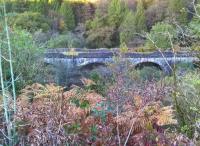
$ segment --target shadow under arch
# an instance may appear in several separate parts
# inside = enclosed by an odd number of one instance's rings
[[[92,63],[90,63],[80,67],[79,71],[80,69],[80,71],[85,70],[92,70],[101,66],[106,67],[108,66],[104,63],[96,62]]]
[[[140,63],[139,63],[135,65],[135,69],[139,69],[140,70],[144,68],[145,67],[154,67],[158,69],[159,70],[164,72],[163,68],[158,64],[153,62],[142,62]]]

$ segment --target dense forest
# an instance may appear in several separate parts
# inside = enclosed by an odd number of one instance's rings
[[[148,51],[148,49],[155,49],[155,46],[164,49],[172,48],[169,41],[165,41],[169,37],[164,33],[169,32],[171,36],[170,36],[176,49],[187,49],[189,48],[198,50],[199,29],[199,18],[198,20],[199,12],[199,1],[189,0],[139,0],[107,1],[105,0],[92,2],[88,1],[66,1],[60,0],[54,1],[42,0],[38,2],[20,0],[22,1],[10,1],[6,2],[6,9],[9,15],[9,26],[12,28],[25,30],[33,35],[34,39],[41,43],[47,43],[48,48],[65,47],[105,48],[118,47],[124,43],[129,47],[136,48],[140,51]],[[151,40],[148,39],[150,36]]]
[[[0,109],[0,145],[13,146],[109,146],[200,146],[200,76],[199,72],[200,30],[200,0],[0,0]],[[56,48],[69,48],[70,52],[64,52],[72,58],[78,56],[75,48],[85,51],[105,48],[109,50],[118,49],[119,55],[113,57],[113,63],[109,63],[104,66],[93,66],[86,70],[80,69],[73,79],[68,73],[73,71],[61,70],[44,62],[45,51],[58,49]],[[168,76],[160,69],[155,66],[141,66],[137,68],[129,62],[124,61],[124,55],[134,52],[147,54],[154,52],[172,52],[175,60],[177,52],[191,53],[198,61],[187,63],[170,64],[171,72]],[[167,59],[163,56],[167,63]]]

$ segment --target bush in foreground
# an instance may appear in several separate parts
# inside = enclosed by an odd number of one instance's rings
[[[19,144],[30,144],[63,145],[67,144],[74,145],[116,145],[120,144],[131,145],[175,145],[175,143],[181,144],[182,139],[176,139],[176,136],[170,137],[167,136],[163,127],[165,125],[176,124],[171,106],[164,107],[160,101],[152,96],[150,99],[147,97],[142,97],[136,92],[131,91],[123,92],[131,96],[130,100],[125,100],[123,106],[118,106],[119,100],[115,100],[120,96],[122,96],[123,86],[118,87],[122,82],[120,78],[115,85],[110,88],[110,98],[105,98],[91,90],[85,90],[79,87],[75,87],[68,91],[64,91],[62,87],[56,86],[52,84],[43,86],[39,84],[35,84],[26,87],[22,90],[22,94],[18,97],[17,106],[18,111],[15,117],[17,125],[17,130],[19,137]],[[87,86],[96,83],[92,81],[88,80],[83,83]],[[109,105],[115,105],[113,110]]]
[[[41,68],[42,64],[40,61],[40,55],[43,51],[43,49],[35,44],[35,42],[34,42],[31,34],[25,31],[17,30],[13,30],[15,31],[10,32],[10,39],[12,51],[12,56],[14,72],[16,80],[17,85],[17,89],[23,88],[26,84],[29,84],[35,81],[36,77],[40,75],[41,71],[40,66]],[[5,60],[3,60],[3,67],[4,79],[6,80],[6,84],[9,85],[10,81],[10,77],[9,62]],[[3,47],[3,55],[5,58],[9,58],[8,50],[7,46],[3,43],[2,42],[0,43]],[[4,37],[3,40],[5,39]]]

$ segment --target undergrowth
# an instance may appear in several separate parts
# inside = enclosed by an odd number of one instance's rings
[[[147,84],[145,92],[138,92],[138,90],[126,90],[121,86],[124,82],[123,78],[119,77],[116,83],[109,87],[109,92],[107,97],[104,97],[91,89],[89,90],[76,86],[68,91],[64,91],[64,88],[53,84],[42,85],[37,83],[25,87],[17,99],[17,111],[15,117],[17,127],[16,127],[18,135],[18,144],[21,145],[99,145],[137,145],[141,146],[146,145],[159,145],[163,146],[168,145],[174,145],[177,143],[182,144],[180,143],[188,138],[180,139],[177,132],[177,135],[172,132],[167,132],[164,127],[177,124],[172,106],[164,106],[161,101],[163,92],[161,88],[157,89],[155,84]],[[83,80],[85,87],[96,83],[88,78]],[[152,94],[147,94],[150,90]]]

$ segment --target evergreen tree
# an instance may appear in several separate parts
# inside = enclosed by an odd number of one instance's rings
[[[145,31],[147,29],[146,25],[146,21],[144,20],[146,20],[145,16],[144,3],[142,0],[138,0],[137,9],[135,15],[135,24],[136,30],[139,34],[141,31]]]
[[[128,10],[128,7],[120,0],[112,0],[109,6],[108,7],[108,25],[118,27],[120,26],[121,22],[123,22],[124,17],[126,14]]]
[[[133,12],[131,11],[129,11],[126,16],[122,24],[121,25],[119,31],[120,29],[120,41],[121,45],[123,43],[127,43],[135,36],[136,30],[135,21],[136,23],[135,18],[135,16]]]
[[[66,27],[70,30],[74,29],[75,25],[75,18],[74,13],[72,7],[69,2],[63,2],[61,5],[59,12],[62,17],[63,17]]]
[[[162,49],[164,50],[172,47],[171,45],[170,38],[173,41],[175,41],[176,36],[177,38],[176,30],[173,25],[172,25],[165,23],[157,22],[159,23],[157,23],[152,27],[151,31],[147,34],[146,47],[152,49],[156,49],[157,47]]]

